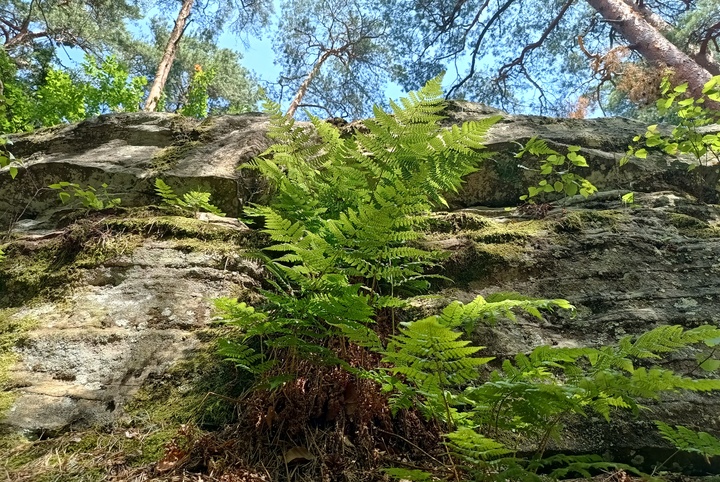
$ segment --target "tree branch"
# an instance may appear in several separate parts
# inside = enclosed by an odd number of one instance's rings
[[[507,0],[492,16],[485,25],[483,29],[475,43],[472,53],[472,58],[468,74],[460,81],[452,86],[449,90],[446,96],[446,99],[451,98],[452,94],[458,90],[463,85],[475,74],[475,70],[478,52],[486,34],[494,23],[497,22],[502,15],[516,0]]]
[[[499,79],[507,77],[510,70],[515,67],[522,66],[528,53],[540,47],[548,37],[557,27],[567,11],[571,7],[575,0],[567,0],[558,13],[545,30],[537,41],[527,45],[524,47],[519,56],[509,63],[504,65],[499,69],[498,74]]]

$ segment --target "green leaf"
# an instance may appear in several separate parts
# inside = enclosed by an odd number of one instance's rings
[[[68,202],[70,200],[71,196],[69,193],[65,192],[59,192],[58,194],[61,201],[64,204]]]
[[[572,163],[574,165],[580,167],[589,167],[584,156],[578,154],[574,152],[570,152],[567,157]]]
[[[642,159],[643,159],[647,158],[647,151],[643,148],[639,149],[634,152],[635,157]]]
[[[626,194],[624,194],[621,198],[622,202],[625,204],[630,204],[634,203],[634,192],[630,192]]]
[[[564,185],[565,193],[569,196],[573,196],[577,194],[578,192],[579,187],[574,183],[568,183]]]
[[[9,173],[12,179],[15,179],[18,173],[18,168],[14,166],[10,166],[9,171]]]
[[[709,372],[716,371],[719,367],[720,369],[720,360],[716,359],[708,359],[704,361],[698,366],[702,369]]]

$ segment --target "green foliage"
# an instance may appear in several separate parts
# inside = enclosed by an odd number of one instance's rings
[[[481,159],[481,137],[498,118],[443,129],[436,124],[442,119],[441,78],[436,78],[419,91],[391,105],[393,116],[375,107],[375,118],[363,121],[367,130],[342,139],[336,127],[311,117],[314,130],[296,126],[294,121],[285,117],[277,104],[266,103],[271,115],[270,137],[276,141],[264,154],[244,167],[257,170],[266,177],[276,192],[268,206],[253,205],[244,210],[249,216],[262,219],[272,243],[264,255],[268,269],[274,276],[275,290],[263,292],[266,300],[261,310],[269,317],[260,321],[256,314],[238,306],[221,308],[222,318],[242,329],[246,339],[261,338],[263,347],[289,350],[291,355],[338,363],[338,357],[324,346],[328,338],[341,336],[356,344],[376,349],[380,347],[379,338],[371,328],[377,309],[393,309],[404,304],[397,296],[404,290],[412,291],[428,287],[426,270],[440,259],[441,254],[423,249],[414,243],[422,234],[417,228],[434,204],[445,204],[442,193],[457,190],[463,176],[474,170]]]
[[[418,403],[428,418],[437,418],[452,426],[457,416],[451,409],[454,404],[446,390],[459,387],[477,379],[479,374],[477,368],[494,359],[473,357],[482,347],[468,346],[470,342],[465,340],[457,340],[462,335],[443,324],[440,317],[434,316],[410,323],[391,339],[386,350],[382,351],[383,357],[382,361],[394,365],[389,370],[395,378],[392,382],[392,388],[400,391],[400,397],[391,400],[393,409],[410,408],[414,402]]]
[[[32,128],[31,120],[32,118],[32,103],[28,85],[23,81],[18,79],[18,70],[14,63],[5,50],[0,49],[0,78],[4,84],[0,90],[0,133],[10,133],[24,131]]]
[[[35,109],[33,113],[34,123],[40,126],[50,126],[66,122],[74,122],[86,118],[85,89],[76,82],[69,73],[51,68],[47,73],[44,84],[38,89],[35,95]]]
[[[697,379],[679,375],[662,367],[663,357],[693,345],[710,346],[717,345],[720,329],[708,325],[689,330],[676,326],[662,326],[636,337],[623,337],[616,345],[597,348],[557,348],[541,346],[526,354],[518,354],[513,361],[505,359],[501,369],[493,372],[487,380],[481,380],[475,368],[490,360],[471,357],[480,349],[458,340],[459,334],[449,327],[458,326],[465,315],[475,317],[476,310],[470,305],[453,304],[446,308],[447,313],[408,324],[389,344],[382,361],[394,364],[389,370],[393,377],[379,379],[396,394],[392,401],[395,409],[417,406],[424,413],[458,429],[447,434],[449,449],[467,465],[469,471],[484,474],[482,480],[504,480],[522,475],[522,480],[540,480],[534,473],[541,467],[553,467],[550,479],[565,477],[570,473],[588,474],[593,470],[618,467],[597,457],[583,458],[560,456],[543,459],[542,455],[550,439],[561,434],[564,421],[578,415],[585,417],[595,412],[609,421],[615,410],[630,410],[636,413],[643,408],[640,400],[657,399],[664,393],[681,390],[700,391],[720,390],[720,379]],[[505,456],[518,450],[509,443],[522,433],[522,440],[536,444],[536,453],[530,460]],[[701,447],[709,453],[712,439],[702,435]],[[509,442],[502,444],[488,437],[488,432]],[[685,447],[694,446],[684,431]],[[658,360],[659,366],[649,365],[651,360]]]
[[[0,135],[0,168],[8,167],[8,171],[12,179],[15,179],[18,173],[18,168],[20,163],[10,151],[7,147],[8,146],[12,145],[12,141],[5,136]]]
[[[128,70],[112,55],[107,57],[98,65],[92,57],[86,55],[82,68],[88,80],[85,89],[86,116],[90,116],[106,112],[130,112],[137,111],[144,95],[147,78],[140,76],[130,77]]]
[[[684,83],[673,88],[667,76],[661,83],[662,96],[657,102],[658,111],[663,115],[678,119],[669,136],[664,134],[657,124],[649,126],[644,135],[635,136],[625,155],[620,161],[620,165],[624,165],[633,157],[643,159],[647,157],[650,150],[660,151],[672,156],[692,156],[698,164],[690,164],[689,171],[700,165],[706,165],[712,161],[720,161],[720,132],[706,131],[706,127],[720,121],[720,111],[706,107],[707,101],[720,102],[720,76],[715,76],[704,86],[703,97],[697,99],[686,95],[688,86]]]
[[[181,114],[192,117],[203,118],[208,115],[208,88],[214,80],[216,76],[216,70],[203,70],[199,64],[196,64],[194,73],[190,82],[187,94],[187,101],[181,110]]]
[[[194,215],[201,211],[205,211],[220,216],[226,216],[220,209],[209,202],[211,195],[209,192],[199,191],[190,191],[184,194],[181,198],[174,192],[172,188],[159,178],[155,179],[155,188],[156,194],[162,198],[163,205],[176,207]]]
[[[105,112],[137,111],[144,92],[144,88],[147,81],[144,77],[131,77],[126,69],[112,56],[107,57],[98,65],[94,59],[88,55],[83,62],[81,74],[48,66],[39,85],[33,86],[17,79],[17,71],[0,52],[0,70],[9,74],[11,80],[6,84],[5,93],[0,94],[0,122],[0,128],[4,132],[16,132],[44,126],[50,126],[65,122],[74,122]]]
[[[549,194],[556,193],[562,193],[566,196],[573,196],[579,193],[586,198],[597,191],[596,187],[589,181],[583,177],[570,171],[575,167],[589,167],[584,157],[579,154],[580,146],[567,146],[568,153],[564,155],[549,147],[545,141],[533,136],[515,157],[521,159],[528,154],[534,158],[542,158],[540,165],[539,173],[545,177],[535,186],[529,187],[528,194],[520,197],[521,200],[528,200],[540,196],[545,197]]]
[[[86,211],[109,209],[119,206],[121,202],[120,197],[113,197],[107,192],[108,184],[102,183],[100,190],[100,195],[97,194],[98,190],[94,187],[89,185],[83,189],[79,184],[63,181],[58,183],[52,184],[48,187],[58,191],[58,196],[63,204],[68,204],[72,207],[71,201],[74,197],[77,204],[78,209],[81,205]]]
[[[678,450],[688,452],[701,454],[709,461],[710,457],[720,456],[720,440],[706,432],[695,432],[683,426],[677,426],[674,428],[660,421],[654,421],[663,437],[675,446]]]

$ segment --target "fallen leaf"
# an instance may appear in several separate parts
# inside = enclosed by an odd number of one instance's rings
[[[285,463],[289,463],[293,461],[313,461],[316,457],[310,453],[310,451],[304,447],[296,446],[286,451],[284,455]]]

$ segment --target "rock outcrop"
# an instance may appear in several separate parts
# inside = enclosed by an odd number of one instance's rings
[[[88,425],[114,423],[141,387],[152,385],[175,364],[198,354],[206,344],[212,325],[212,298],[250,292],[261,283],[262,266],[237,254],[261,242],[257,234],[241,223],[209,216],[199,218],[169,215],[151,207],[160,201],[153,193],[153,180],[159,176],[180,193],[194,188],[211,192],[213,201],[233,219],[246,202],[262,199],[262,182],[236,167],[267,148],[267,119],[259,114],[212,118],[200,123],[172,115],[139,113],[107,116],[14,137],[12,149],[25,165],[14,182],[0,170],[0,225],[7,236],[7,260],[0,268],[0,409],[6,409],[0,422],[3,431],[44,437]],[[573,120],[504,115],[488,134],[488,149],[494,152],[478,172],[469,176],[461,192],[450,199],[454,212],[438,214],[427,242],[452,252],[445,271],[456,283],[439,289],[444,299],[468,301],[478,295],[507,290],[545,298],[567,298],[578,308],[575,318],[555,314],[542,321],[524,318],[475,333],[489,355],[505,358],[543,344],[579,346],[604,344],[666,323],[691,327],[720,320],[720,216],[717,166],[701,166],[688,173],[688,163],[656,153],[619,169],[618,161],[634,135],[644,132],[644,124],[624,119]],[[641,457],[655,462],[669,455],[669,448],[649,427],[656,417],[720,433],[720,396],[673,396],[651,405],[652,413],[613,426],[599,419],[582,420],[554,449],[576,453],[606,453],[626,461]],[[537,181],[536,172],[522,168],[512,154],[533,135],[557,147],[579,144],[591,167],[583,174],[602,191],[589,199],[569,198],[554,204],[542,219],[533,219],[517,211],[518,197]],[[122,199],[123,209],[87,214],[60,205],[55,192],[43,187],[61,181],[98,186],[103,182]],[[449,110],[452,122],[488,117],[497,112],[474,104],[456,103]],[[680,370],[692,370],[692,353],[671,361]],[[635,205],[623,205],[620,195],[636,190]],[[708,470],[701,460],[689,460],[699,470]]]

